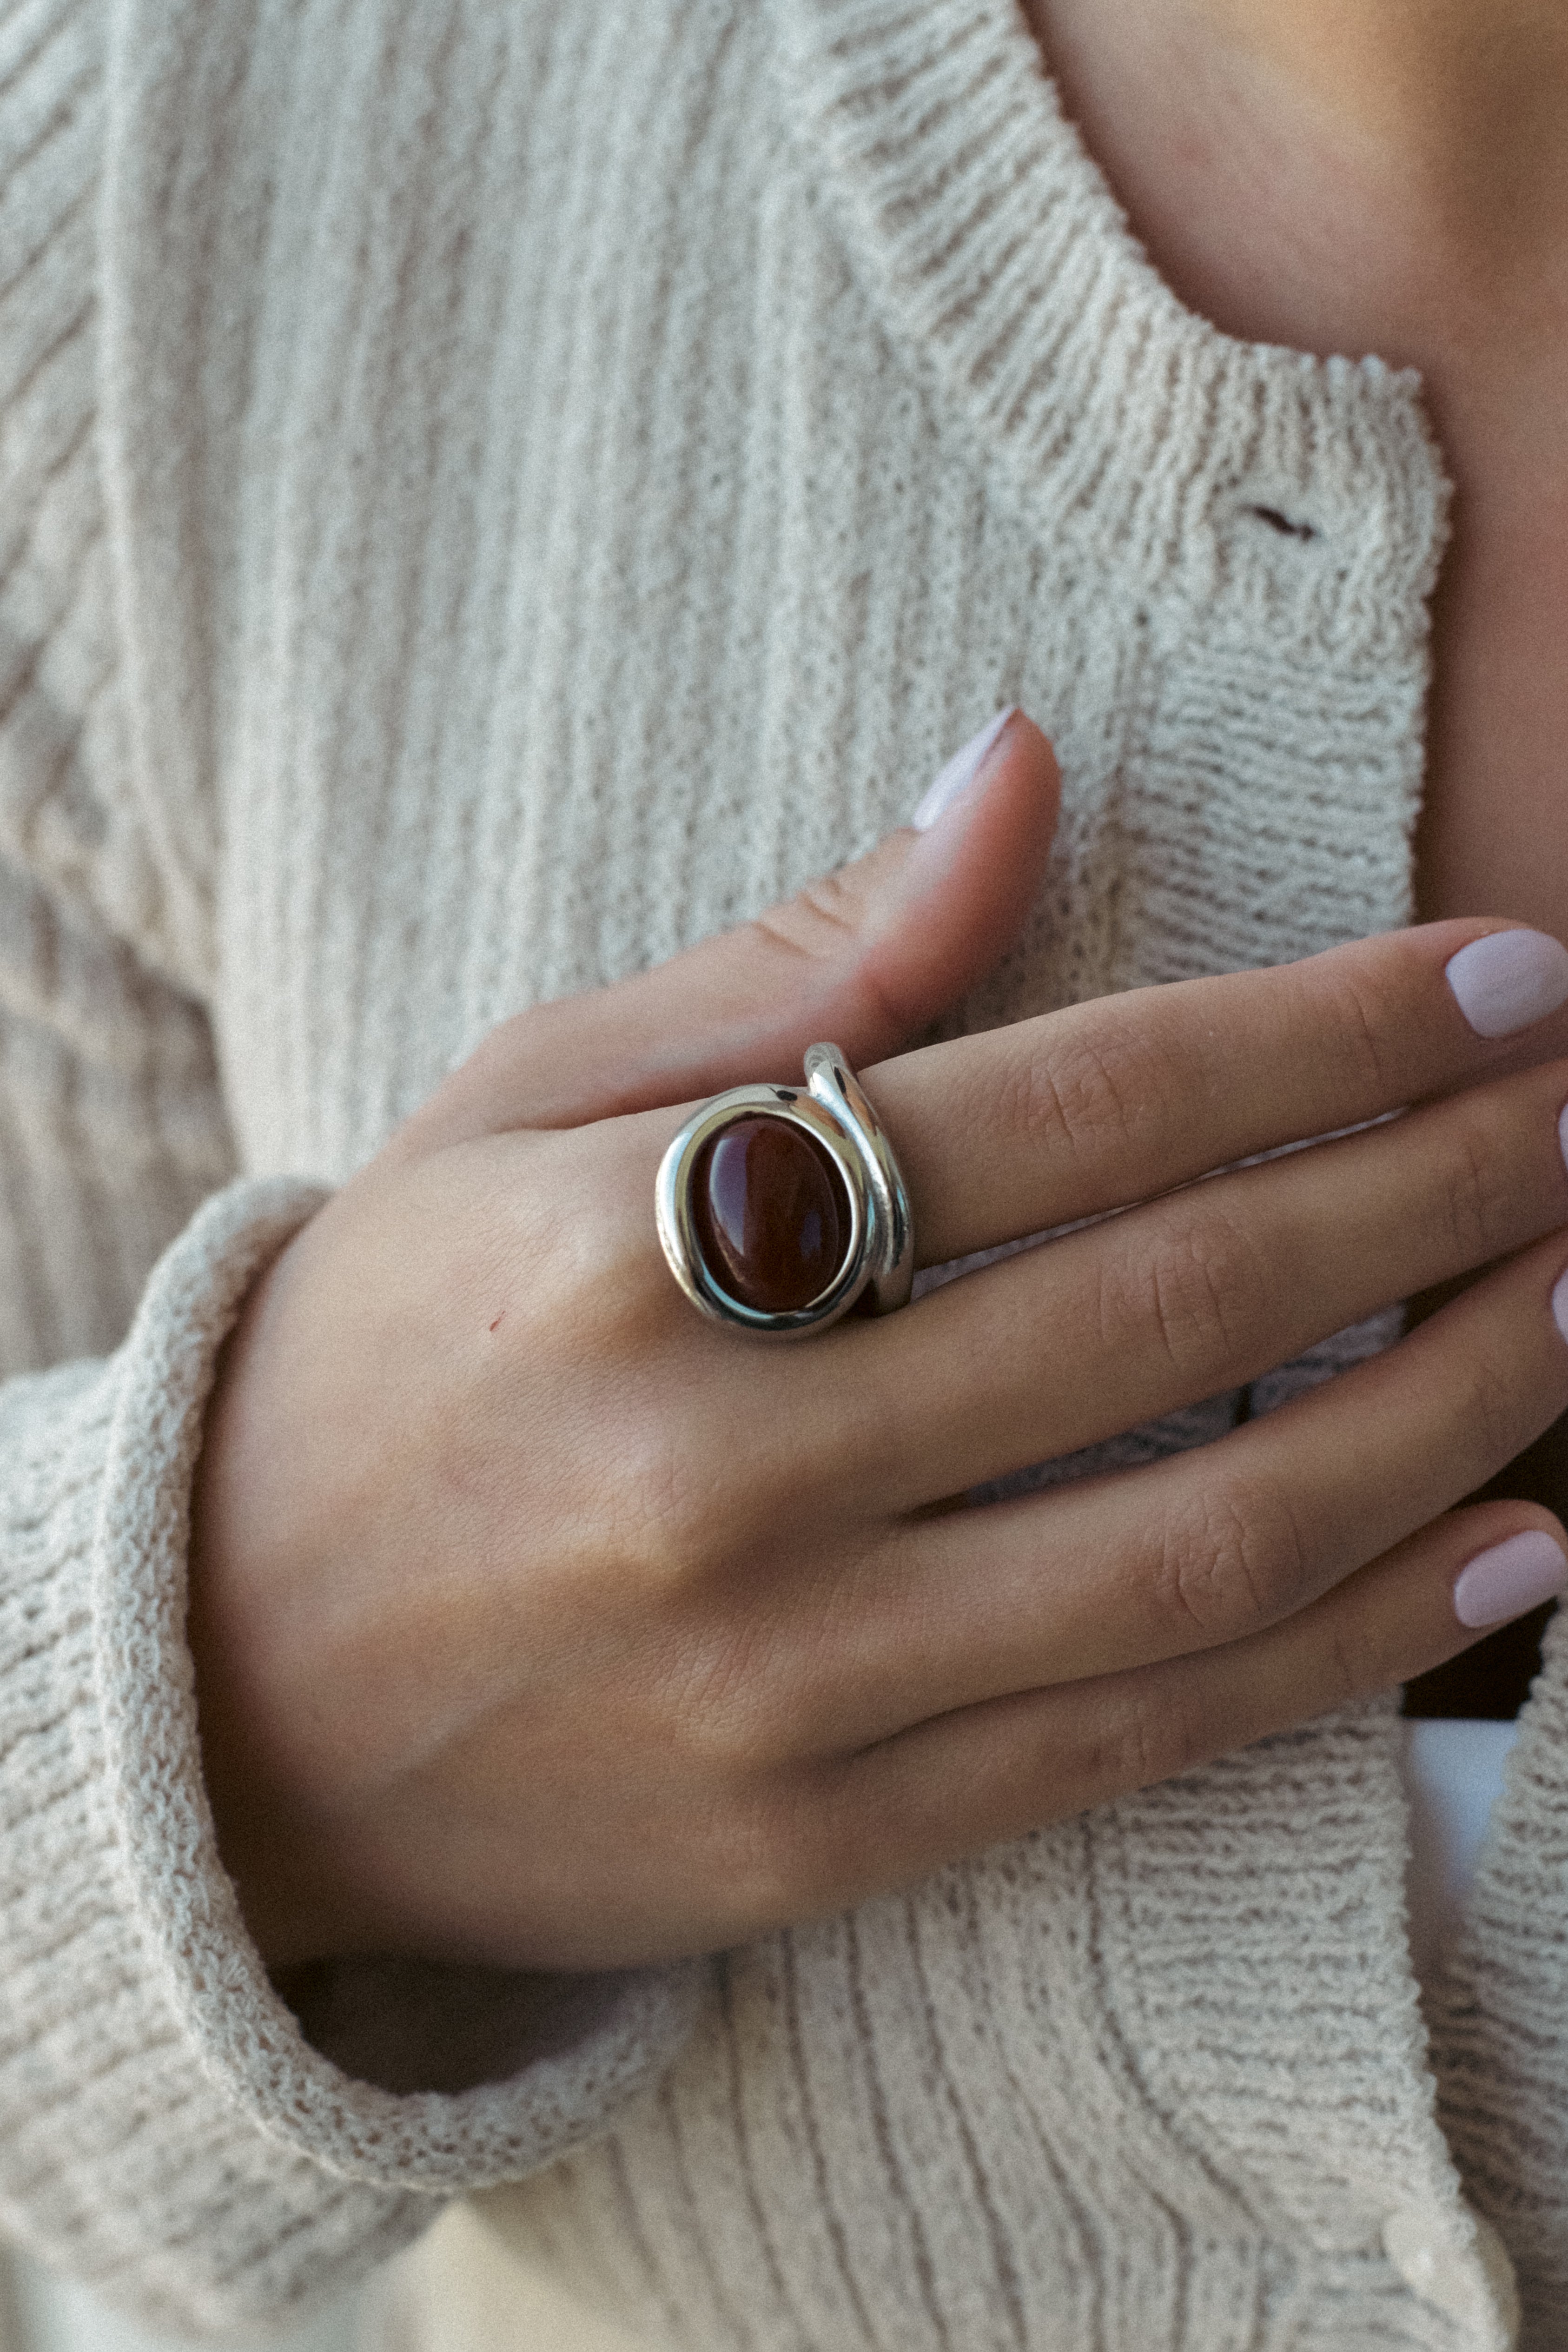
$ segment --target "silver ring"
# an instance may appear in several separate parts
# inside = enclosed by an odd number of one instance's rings
[[[908,1303],[914,1274],[913,1221],[903,1177],[881,1123],[838,1047],[820,1042],[805,1054],[805,1090],[771,1085],[739,1087],[715,1097],[683,1127],[664,1155],[655,1187],[659,1240],[675,1279],[690,1301],[711,1319],[762,1336],[790,1339],[824,1329],[863,1300],[870,1313],[886,1314]]]

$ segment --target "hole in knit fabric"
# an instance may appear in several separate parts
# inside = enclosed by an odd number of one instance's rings
[[[1316,527],[1303,521],[1293,520],[1279,509],[1265,505],[1252,505],[1244,509],[1248,514],[1266,524],[1277,533],[1305,541],[1312,541],[1319,535]]]

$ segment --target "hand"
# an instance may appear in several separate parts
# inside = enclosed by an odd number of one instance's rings
[[[970,789],[929,834],[901,833],[827,885],[648,976],[507,1023],[300,1234],[254,1296],[221,1368],[196,1493],[192,1622],[208,1773],[224,1849],[262,1948],[275,1963],[377,1949],[555,1969],[621,1965],[724,1946],[857,1898],[1427,1668],[1476,1637],[1455,1609],[1459,1571],[1503,1540],[1562,1531],[1528,1504],[1452,1508],[1568,1408],[1568,1353],[1551,1301],[1568,1258],[1568,1176],[1557,1136],[1568,1065],[1495,1077],[1511,1048],[1468,1025],[1444,967],[1491,925],[1450,923],[1354,945],[1297,966],[1137,992],[880,1063],[997,955],[1037,889],[1054,813],[1054,772],[1041,738],[1015,719]],[[708,1326],[675,1289],[653,1233],[653,1171],[693,1098],[743,1079],[791,1076],[815,1034],[842,1042],[901,1152],[925,1264],[1117,1208],[1127,1212],[947,1286],[901,1314],[774,1348]],[[1382,1305],[1483,1265],[1492,1269],[1388,1354],[1195,1454],[978,1511],[946,1507],[967,1488],[1246,1381]],[[1370,1131],[1195,1183],[1209,1170],[1417,1104]]]

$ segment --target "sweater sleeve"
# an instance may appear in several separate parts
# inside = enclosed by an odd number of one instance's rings
[[[308,1183],[236,1177],[208,1025],[161,929],[158,869],[137,821],[116,664],[113,567],[95,453],[95,228],[105,0],[20,0],[0,14],[0,2227],[161,2326],[238,2335],[348,2281],[413,2236],[448,2194],[528,2172],[591,2133],[685,2038],[702,1972],[629,1974],[563,1985],[398,1964],[318,1973],[289,2007],[266,1976],[218,1855],[201,1777],[193,1677],[184,1638],[188,1492],[216,1356],[249,1282],[321,1198]]]

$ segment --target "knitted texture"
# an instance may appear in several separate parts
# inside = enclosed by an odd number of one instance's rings
[[[439,1981],[412,1969],[340,1974],[298,2025],[267,1988],[211,1844],[182,1637],[185,1493],[212,1359],[251,1267],[501,1017],[646,965],[773,900],[904,820],[942,758],[1002,702],[1021,702],[1054,737],[1066,784],[1051,874],[1020,942],[946,1025],[973,1027],[1135,984],[1284,960],[1408,919],[1430,590],[1446,495],[1409,378],[1232,342],[1182,310],[1149,268],[1058,108],[1012,0],[16,0],[0,16],[0,1072],[8,1365],[78,1362],[5,1392],[0,2183],[8,2224],[147,2310],[231,2330],[377,2259],[454,2189],[533,2173],[486,2202],[495,2229],[643,2336],[690,2351],[1358,2352],[1377,2345],[1497,2352],[1511,2337],[1508,2273],[1462,2191],[1490,2211],[1521,2271],[1537,2352],[1563,2344],[1568,2204],[1552,2119],[1568,2100],[1559,1829],[1568,1800],[1561,1649],[1521,1731],[1509,1821],[1478,1904],[1442,2111],[1402,1934],[1403,1818],[1389,1705],[1360,1707],[940,1874],[925,1888],[734,1956],[674,2071],[648,2088],[691,2022],[692,1971],[587,1984],[577,2026],[511,2080],[450,2095],[395,2086],[456,2079]],[[1120,1460],[1219,1434],[1245,1406],[1229,1397],[1142,1435]],[[1260,1410],[1376,1333],[1256,1391]],[[507,2009],[494,1979],[451,2000]],[[616,2114],[612,2138],[550,2165]]]
[[[276,1179],[246,1181],[212,1199],[154,1271],[125,1347],[110,1361],[15,1381],[5,1392],[8,1504],[3,1538],[5,1606],[4,1911],[5,2054],[0,2059],[0,2210],[44,2249],[70,2249],[110,2294],[128,2290],[152,2316],[210,2327],[287,2305],[329,2276],[350,2276],[415,2233],[434,2211],[429,2189],[517,2176],[568,2145],[592,2117],[618,2105],[690,2021],[680,1973],[604,1980],[597,2009],[567,2048],[536,2061],[526,2097],[504,2086],[402,2098],[350,2078],[310,2046],[269,1986],[214,1850],[203,1790],[190,1663],[183,1640],[184,1510],[215,1353],[252,1276],[320,1201],[319,1189]]]
[[[1479,2204],[1490,2213],[1519,2262],[1527,2317],[1526,2344],[1556,2345],[1568,2335],[1568,2232],[1563,2217],[1568,2166],[1568,2096],[1564,2096],[1564,2021],[1568,2021],[1568,1931],[1563,1912],[1568,1878],[1568,1790],[1560,1761],[1568,1750],[1568,1621],[1560,1613],[1547,1629],[1546,1668],[1531,1697],[1530,1744],[1512,1755],[1468,1910],[1464,1937],[1431,2000],[1434,2029],[1445,2054],[1440,2114]]]

